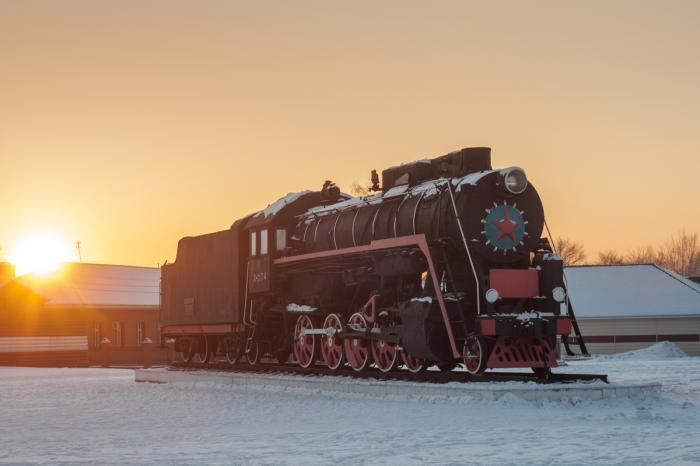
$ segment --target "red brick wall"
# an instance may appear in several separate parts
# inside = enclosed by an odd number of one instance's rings
[[[34,351],[32,352],[0,352],[0,366],[42,367],[88,367],[87,351]]]
[[[83,366],[99,364],[101,360],[98,347],[95,343],[94,324],[100,322],[103,336],[113,341],[110,351],[110,364],[136,366],[141,365],[143,360],[143,349],[137,339],[137,322],[144,322],[144,338],[149,337],[152,341],[152,358],[155,363],[167,361],[167,352],[160,349],[158,329],[159,309],[154,307],[104,308],[89,308],[81,306],[56,306],[44,305],[38,300],[23,296],[19,299],[8,299],[6,295],[0,302],[0,337],[86,336],[88,345],[87,351],[26,351],[16,352],[0,351],[0,365],[47,366]],[[117,345],[113,329],[113,322],[120,322],[122,327],[123,345]]]
[[[110,364],[121,365],[140,365],[143,358],[142,354],[143,348],[137,338],[138,334],[138,322],[144,322],[144,333],[143,338],[147,337],[152,340],[153,362],[166,362],[166,351],[160,349],[160,336],[158,332],[159,326],[159,309],[147,307],[137,308],[100,308],[84,309],[85,317],[85,333],[88,337],[88,356],[91,364],[99,364],[101,356],[98,347],[95,342],[95,324],[99,322],[101,329],[101,336],[106,337],[111,341],[110,348]],[[113,326],[113,322],[119,322],[121,327],[122,341],[120,346]]]
[[[57,349],[48,351],[34,348],[35,342],[27,345],[20,351],[10,351],[16,344],[10,342],[18,337],[77,337],[84,336],[85,322],[83,314],[61,310],[46,309],[34,303],[12,309],[0,308],[0,339],[2,343],[0,350],[0,365],[60,367],[65,366],[76,367],[83,367],[88,365],[88,355],[86,350],[72,350],[66,351]]]

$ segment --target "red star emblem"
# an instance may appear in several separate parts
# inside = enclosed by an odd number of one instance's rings
[[[504,237],[509,237],[514,244],[516,242],[514,232],[518,228],[519,224],[518,221],[510,220],[508,216],[508,209],[504,209],[504,218],[500,220],[495,220],[491,222],[494,226],[498,228],[499,232],[496,242],[500,241]]]

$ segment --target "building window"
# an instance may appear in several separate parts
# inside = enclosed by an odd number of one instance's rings
[[[146,336],[145,333],[145,322],[137,322],[137,346],[141,347]]]
[[[113,321],[112,324],[113,331],[113,335],[112,346],[115,347],[124,347],[124,342],[123,327],[122,322],[117,321]]]
[[[93,349],[98,350],[100,349],[101,343],[102,334],[101,327],[101,322],[94,322],[93,325]]]
[[[286,229],[277,229],[276,232],[276,250],[279,251],[284,251],[286,248]]]
[[[257,236],[256,232],[251,232],[250,235],[250,246],[251,256],[256,256],[257,254]]]
[[[260,242],[261,240],[260,249],[260,254],[265,256],[268,252],[268,231],[267,229],[263,229],[260,233]]]

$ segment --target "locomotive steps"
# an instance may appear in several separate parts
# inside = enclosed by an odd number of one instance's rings
[[[564,383],[537,384],[533,382],[511,381],[507,382],[433,383],[396,380],[360,379],[344,376],[326,376],[238,371],[190,370],[159,368],[157,369],[140,369],[135,371],[135,381],[142,382],[188,384],[207,384],[223,385],[241,389],[275,391],[294,391],[303,394],[347,394],[365,396],[393,396],[418,399],[423,398],[441,399],[494,401],[506,397],[514,397],[530,401],[575,402],[582,400],[598,400],[614,398],[654,395],[660,393],[661,383],[607,384],[601,381]]]

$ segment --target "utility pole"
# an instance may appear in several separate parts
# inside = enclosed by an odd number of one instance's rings
[[[78,240],[75,242],[75,246],[79,257],[79,261],[82,262],[81,246],[81,242],[82,241]]]

